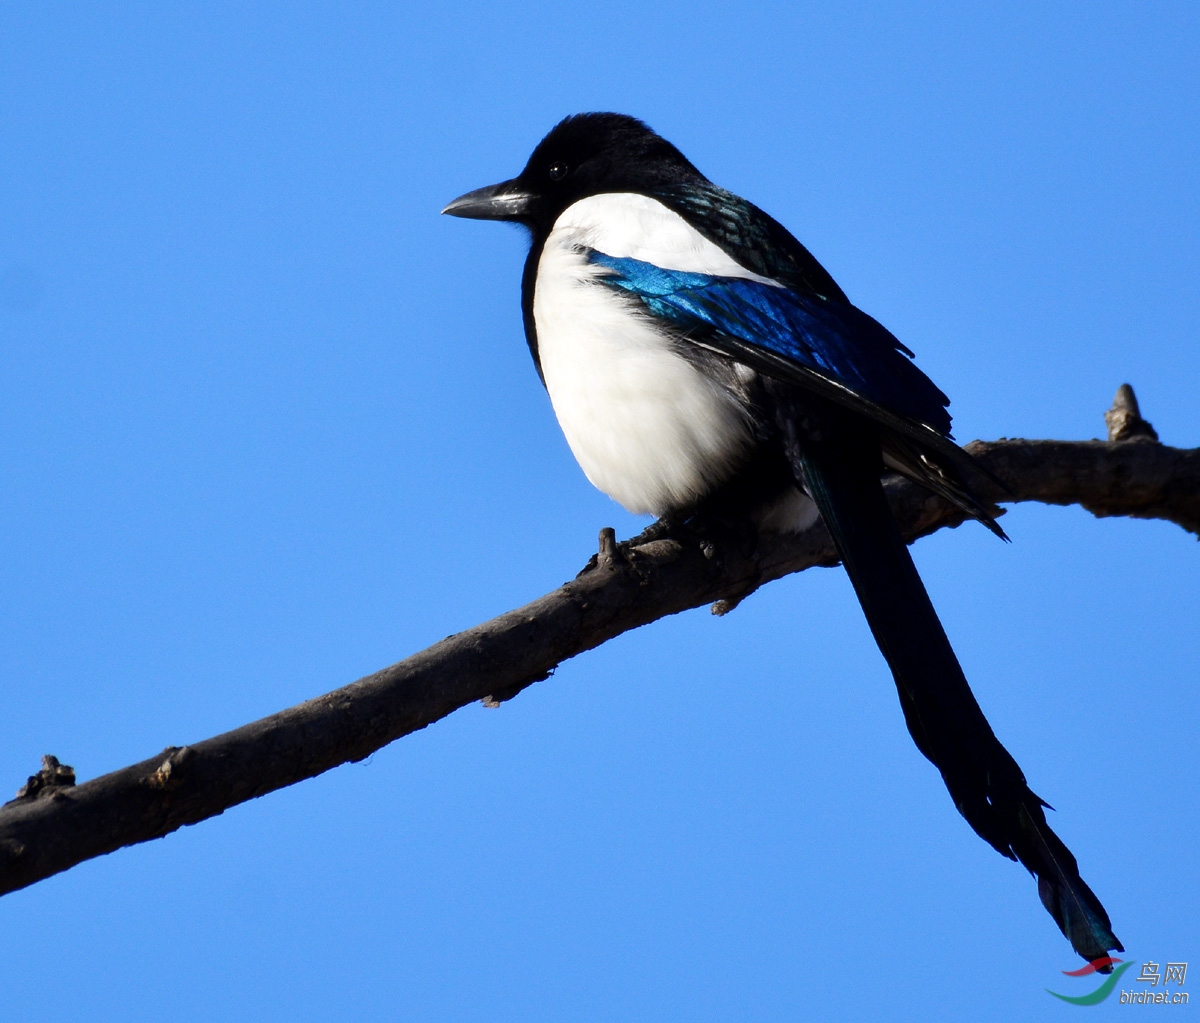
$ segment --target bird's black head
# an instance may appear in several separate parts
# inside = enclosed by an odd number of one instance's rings
[[[561,212],[578,200],[595,194],[628,191],[647,193],[663,186],[706,180],[680,151],[636,118],[614,113],[583,113],[565,118],[538,144],[522,172],[516,178],[462,195],[441,212],[460,217],[514,221],[530,227],[535,233],[547,233]]]

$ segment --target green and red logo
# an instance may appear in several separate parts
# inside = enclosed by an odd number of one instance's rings
[[[1071,971],[1062,971],[1065,975],[1073,977],[1083,977],[1099,972],[1108,972],[1108,976],[1099,987],[1087,994],[1079,996],[1065,995],[1046,989],[1048,993],[1066,1002],[1078,1005],[1096,1005],[1109,997],[1123,973],[1135,963],[1131,961],[1125,961],[1107,956],[1103,956],[1093,960],[1079,969]]]
[[[1142,963],[1141,972],[1134,978],[1134,988],[1121,990],[1119,1000],[1121,1004],[1166,1004],[1183,1005],[1189,1003],[1189,992],[1183,991],[1188,963],[1181,961],[1170,961],[1163,964],[1150,960]],[[1065,1002],[1087,1006],[1099,1004],[1111,995],[1119,979],[1134,963],[1103,955],[1077,970],[1061,971],[1069,977],[1086,977],[1096,973],[1109,974],[1099,986],[1087,994],[1076,996],[1065,995],[1046,989],[1048,993]],[[1166,990],[1172,983],[1178,988],[1174,992]]]

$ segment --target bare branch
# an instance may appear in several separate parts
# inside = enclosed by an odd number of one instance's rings
[[[530,604],[451,637],[355,683],[224,734],[181,748],[172,747],[142,762],[74,786],[72,771],[50,758],[14,800],[0,809],[0,894],[22,888],[80,862],[215,816],[232,806],[366,756],[478,699],[493,707],[550,674],[559,663],[625,632],[670,614],[712,602],[714,613],[724,613],[765,582],[812,566],[836,564],[835,548],[821,525],[795,537],[764,537],[753,551],[745,537],[663,537],[653,531],[618,545],[608,529],[601,534],[600,552],[577,578]],[[1152,428],[1141,419],[1131,390],[1123,387],[1108,421],[1115,436],[1141,439],[1138,443],[1004,440],[972,443],[967,449],[1005,485],[981,478],[976,489],[996,502],[1032,501],[1081,505],[1096,515],[1166,519],[1200,536],[1200,449],[1180,450],[1152,442]],[[962,522],[963,513],[913,484],[897,479],[888,488],[895,513],[910,540]]]

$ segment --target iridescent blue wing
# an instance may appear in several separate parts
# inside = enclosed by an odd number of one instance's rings
[[[673,325],[681,338],[724,353],[762,372],[823,393],[918,441],[961,457],[960,448],[946,443],[951,431],[947,397],[911,362],[911,353],[877,321],[851,304],[756,281],[663,269],[643,261],[592,252],[589,259],[607,270],[602,283],[637,296],[651,314]]]

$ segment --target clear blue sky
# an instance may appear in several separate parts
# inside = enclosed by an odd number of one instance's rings
[[[588,486],[561,438],[520,334],[520,233],[436,215],[452,196],[515,174],[538,139],[567,112],[611,108],[645,117],[712,178],[770,210],[816,253],[855,301],[893,329],[953,400],[957,437],[1098,437],[1115,388],[1128,379],[1167,443],[1200,445],[1200,9],[1194,4],[672,4],[8,3],[0,5],[0,796],[15,790],[48,751],[90,777],[320,694],[553,588],[583,565],[603,524],[626,536],[642,526]],[[906,734],[891,681],[840,570],[807,573],[769,586],[723,620],[698,611],[650,626],[576,660],[498,711],[473,707],[374,756],[148,845],[127,849],[0,900],[0,1020],[1041,1020],[1078,1012],[1045,995],[1077,961],[1038,902],[1034,882],[973,835]],[[1132,959],[1191,960],[1199,985],[1200,546],[1177,527],[1025,505],[1005,517],[1011,547],[971,525],[922,541],[914,552],[981,702],[1108,908]]]

